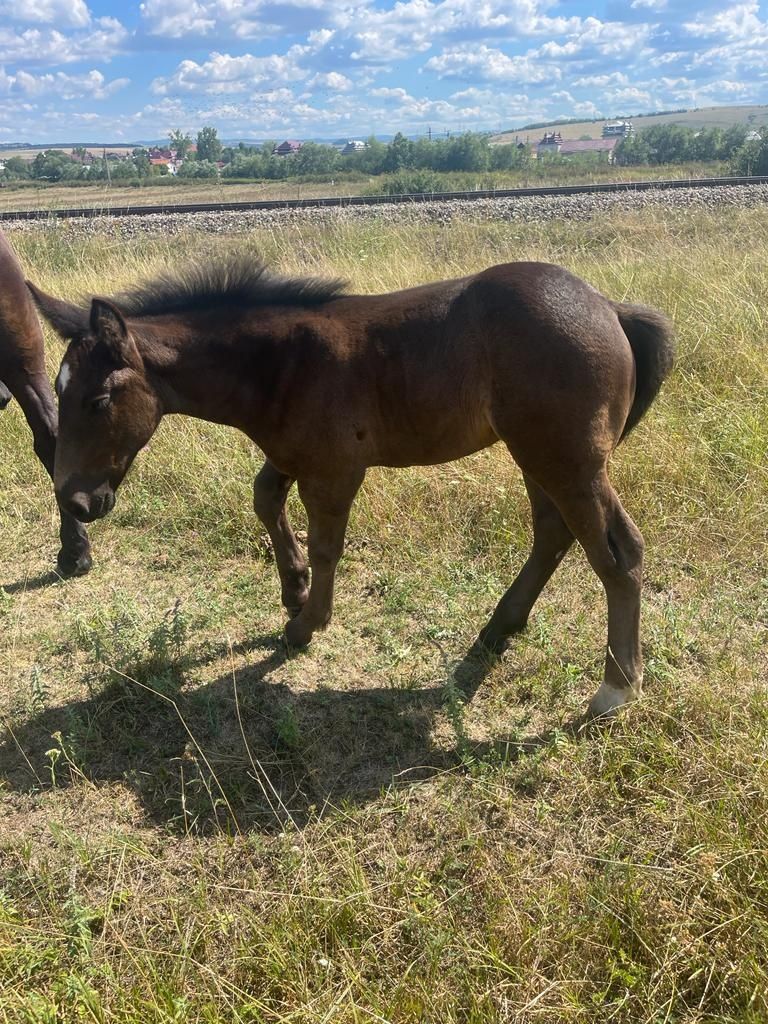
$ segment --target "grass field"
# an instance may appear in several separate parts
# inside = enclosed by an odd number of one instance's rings
[[[757,128],[768,123],[768,105],[743,105],[707,107],[667,114],[650,114],[633,119],[636,129],[641,130],[652,126],[673,124],[698,129],[719,127],[724,129],[736,124],[750,124]],[[524,131],[513,129],[493,137],[493,143],[501,144],[513,141],[518,137],[524,140],[529,136],[532,142],[538,141],[545,130],[555,128],[560,131],[564,139],[578,139],[584,136],[600,138],[604,125],[616,120],[616,117],[601,120],[577,122],[566,124],[556,122],[538,129],[531,129]]]
[[[107,209],[113,206],[252,201],[358,195],[369,186],[369,182],[326,182],[309,184],[285,181],[281,182],[228,183],[224,181],[174,181],[168,184],[137,187],[119,183],[109,186],[100,182],[80,184],[58,184],[41,186],[35,182],[17,182],[0,191],[0,211],[35,209],[47,210],[80,207]]]
[[[652,303],[670,313],[679,329],[679,364],[652,411],[615,457],[612,478],[647,542],[643,628],[647,697],[606,730],[574,727],[601,674],[605,628],[604,597],[580,550],[571,552],[535,610],[528,631],[490,671],[461,664],[462,656],[523,559],[531,536],[520,475],[498,447],[442,468],[371,472],[353,510],[333,623],[304,654],[286,657],[280,642],[279,588],[266,539],[250,511],[250,484],[261,459],[244,437],[194,420],[168,419],[133,469],[110,518],[92,528],[96,568],[84,579],[59,583],[48,574],[57,548],[55,506],[15,404],[0,416],[0,715],[0,1019],[4,1024],[314,1022],[761,1024],[768,1018],[768,511],[768,208],[722,214],[649,211],[583,223],[381,226],[341,222],[323,231],[308,225],[231,240],[199,234],[163,239],[72,238],[54,229],[12,236],[29,274],[44,288],[63,295],[114,289],[177,258],[246,245],[287,271],[343,274],[358,290],[377,291],[463,273],[515,257],[564,263],[612,297]],[[48,336],[51,374],[63,350]],[[304,514],[294,498],[290,512],[301,530]]]

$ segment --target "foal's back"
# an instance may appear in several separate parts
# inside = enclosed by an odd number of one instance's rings
[[[539,446],[554,430],[557,450],[567,459],[569,434],[582,448],[586,434],[601,432],[600,445],[607,452],[616,444],[631,404],[634,386],[633,354],[611,301],[563,268],[548,264],[519,262],[500,265],[472,276],[378,296],[343,296],[311,313],[313,329],[328,341],[335,387],[343,386],[347,406],[371,435],[370,461],[391,465],[438,463],[460,458],[504,438],[523,462],[528,461],[527,448]],[[327,387],[321,372],[314,376],[318,392]]]

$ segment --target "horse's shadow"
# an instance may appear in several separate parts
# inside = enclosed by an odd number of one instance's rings
[[[480,686],[492,663],[471,653],[438,685],[423,689],[323,687],[297,692],[268,678],[288,657],[280,642],[270,635],[242,646],[261,655],[260,660],[195,689],[184,688],[172,673],[145,682],[115,673],[86,699],[38,712],[20,727],[8,726],[0,744],[0,785],[23,792],[68,785],[80,775],[95,783],[120,780],[132,787],[150,821],[176,831],[206,831],[214,828],[278,830],[302,826],[332,807],[368,802],[387,788],[430,777],[498,749],[504,758],[513,758],[549,742],[546,734],[479,746],[468,744],[457,727],[453,744],[439,745],[432,738],[436,716],[443,710],[449,723]]]
[[[52,569],[50,570],[41,572],[34,576],[28,577],[4,584],[0,584],[0,591],[5,591],[6,594],[11,595],[43,589],[54,584],[63,582],[64,578],[56,571]]]

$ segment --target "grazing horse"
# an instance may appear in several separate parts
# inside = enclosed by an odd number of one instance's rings
[[[35,453],[49,473],[53,477],[57,427],[57,412],[44,364],[44,342],[41,328],[26,286],[21,268],[16,257],[4,236],[0,232],[0,409],[5,408],[14,396],[19,403],[33,434]],[[57,571],[64,576],[85,574],[91,567],[90,547],[85,527],[69,512],[61,509],[60,550],[57,561]]]
[[[648,409],[673,363],[671,325],[658,311],[610,301],[562,267],[524,262],[496,266],[471,276],[382,295],[347,295],[339,282],[282,279],[240,258],[166,275],[110,300],[94,298],[87,309],[43,294],[30,285],[40,309],[69,344],[57,379],[62,424],[54,476],[61,506],[86,523],[106,515],[114,506],[116,488],[165,413],[182,413],[240,428],[265,452],[267,460],[255,480],[255,509],[272,539],[284,603],[291,616],[284,631],[289,646],[303,646],[331,619],[334,579],[352,503],[368,467],[438,464],[465,456],[502,440],[522,470],[532,508],[534,535],[532,553],[477,639],[481,650],[501,654],[510,636],[523,628],[536,599],[575,537],[607,591],[608,645],[604,679],[590,706],[593,715],[607,714],[641,693],[642,667],[639,633],[643,540],[608,480],[607,465],[612,452]],[[308,552],[313,578],[285,514],[285,500],[295,480],[308,515]]]

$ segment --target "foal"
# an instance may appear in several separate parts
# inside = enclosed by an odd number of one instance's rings
[[[592,714],[607,714],[641,693],[642,671],[639,630],[643,542],[606,475],[609,455],[650,406],[673,362],[672,329],[659,312],[609,301],[563,268],[539,263],[512,263],[471,276],[384,295],[346,295],[338,283],[282,280],[241,259],[190,268],[177,277],[164,277],[110,301],[94,298],[87,310],[32,290],[43,313],[70,343],[59,376],[61,431],[55,471],[56,493],[63,507],[85,522],[106,515],[114,505],[116,488],[165,413],[182,413],[238,427],[258,444],[268,457],[255,482],[255,509],[272,538],[285,606],[292,617],[284,629],[289,645],[304,646],[331,618],[335,568],[342,552],[349,510],[368,467],[439,464],[503,441],[522,470],[533,512],[534,540],[531,555],[478,638],[481,647],[496,655],[525,624],[534,602],[575,537],[604,585],[608,603],[608,647],[604,680],[591,705]],[[286,495],[295,480],[308,514],[308,546],[312,577],[285,514]]]
[[[53,476],[57,426],[57,411],[44,366],[44,341],[38,318],[26,287],[20,265],[4,236],[0,232],[0,409],[5,408],[14,396],[17,400],[33,433],[35,453],[51,476]],[[60,533],[61,547],[57,561],[57,570],[63,576],[85,574],[91,567],[90,548],[86,531],[70,512],[62,510]]]

